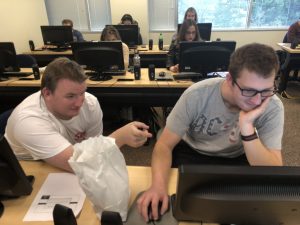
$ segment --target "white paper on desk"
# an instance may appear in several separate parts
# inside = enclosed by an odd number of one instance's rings
[[[81,210],[86,196],[79,184],[76,175],[69,173],[50,173],[40,189],[30,207],[23,220],[24,221],[53,221],[53,216],[52,214],[55,204],[61,204],[66,206],[72,209],[76,217]]]

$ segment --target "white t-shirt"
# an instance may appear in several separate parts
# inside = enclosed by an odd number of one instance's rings
[[[188,144],[197,151],[203,154],[214,156],[229,157],[229,158],[236,157],[244,153],[244,151],[240,135],[239,121],[239,112],[231,112],[224,103],[221,93],[221,86],[224,80],[223,78],[211,78],[194,84],[187,89],[182,95],[168,117],[166,127],[181,137]],[[271,99],[264,113],[255,120],[254,125],[263,144],[268,148],[281,150],[282,144],[283,127],[284,121],[284,111],[283,104],[275,94]]]
[[[58,154],[69,146],[79,142],[90,137],[101,135],[103,130],[102,118],[103,116],[99,103],[96,97],[88,93],[85,93],[85,99],[78,115],[69,120],[62,120],[55,117],[52,113],[48,111],[40,91],[29,96],[15,108],[8,120],[5,133],[5,136],[14,152],[19,159],[32,159],[36,160],[48,158]]]

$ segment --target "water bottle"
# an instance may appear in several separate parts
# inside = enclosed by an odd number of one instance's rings
[[[161,32],[159,36],[159,40],[158,47],[159,45],[159,50],[163,50],[163,36]]]
[[[136,51],[133,59],[134,72],[134,76],[135,80],[140,80],[141,74],[141,70],[140,57],[138,51]]]

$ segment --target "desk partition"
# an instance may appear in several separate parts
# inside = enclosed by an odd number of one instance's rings
[[[157,45],[154,45],[152,50],[149,50],[148,46],[147,45],[145,46],[138,46],[137,51],[138,49],[141,59],[141,66],[145,68],[150,64],[154,64],[157,68],[165,68],[166,66],[166,55],[168,51],[166,50],[159,50]],[[40,67],[45,66],[50,62],[56,58],[59,57],[67,57],[71,59],[74,59],[73,55],[71,50],[70,50],[59,52],[48,50],[44,50],[42,51],[32,51],[23,53],[23,54],[27,54],[32,56],[36,58],[37,62]],[[134,54],[134,50],[130,48],[130,58],[131,60]],[[168,49],[168,46],[165,46],[164,49]]]
[[[125,76],[114,76],[113,79],[106,81],[95,81],[87,80],[88,87],[87,91],[97,97],[101,105],[122,106],[144,106],[148,107],[161,106],[174,106],[177,101],[186,88],[194,83],[191,81],[150,81],[148,77],[148,69],[141,69],[141,80],[125,81],[118,81],[119,78],[135,79],[133,73],[127,72]],[[26,97],[40,89],[40,80],[28,80],[30,81],[18,80],[17,78],[13,78],[8,81],[0,82],[0,101],[2,105],[11,105],[13,107],[20,103]],[[156,69],[156,73],[163,71],[168,71],[165,69]]]

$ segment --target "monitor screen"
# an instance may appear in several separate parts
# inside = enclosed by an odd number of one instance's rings
[[[181,165],[178,170],[177,190],[176,195],[172,195],[172,208],[174,217],[180,221],[196,221],[204,223],[267,225],[294,225],[299,224],[300,218],[300,167],[251,166],[229,166],[207,165]]]
[[[26,176],[16,157],[13,152],[8,143],[3,135],[0,139],[0,196],[0,200],[13,197],[17,197],[25,195],[30,195],[32,191],[32,185],[34,178],[33,176]]]
[[[211,36],[212,24],[213,23],[197,23],[197,25],[200,35],[201,39],[205,40],[206,41],[210,41]],[[178,24],[177,33],[180,30],[181,24]]]
[[[121,37],[122,42],[126,43],[128,46],[129,47],[133,47],[138,45],[139,43],[138,39],[139,33],[139,29],[137,24],[125,25],[121,24],[119,25],[111,25],[113,26],[117,29]]]
[[[100,42],[75,42],[71,43],[73,53],[75,61],[81,65],[85,65],[86,69],[92,70],[96,73],[89,79],[94,80],[107,80],[112,79],[110,75],[105,72],[111,70],[124,70],[123,50],[121,41],[102,41]]]
[[[68,46],[72,41],[73,43],[73,38],[72,27],[70,26],[41,26],[41,31],[43,39],[44,44],[47,45],[53,45],[59,47],[64,47]]]
[[[235,51],[236,41],[214,41],[212,42],[180,42],[179,51],[179,72],[196,72],[202,74],[203,77],[207,77],[207,73],[221,71],[227,71],[228,69],[231,54]]]
[[[16,51],[13,42],[0,42],[0,71],[3,72],[16,72],[20,71],[20,69],[17,62]]]

